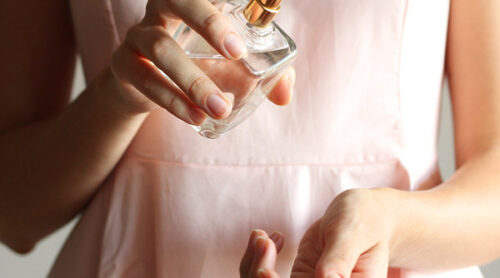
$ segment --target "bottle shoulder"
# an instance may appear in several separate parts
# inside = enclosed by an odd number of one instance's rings
[[[259,28],[247,23],[243,15],[243,10],[244,6],[235,1],[230,1],[219,4],[218,7],[229,20],[245,43],[247,47],[247,55],[241,59],[241,60],[252,73],[256,75],[266,75],[287,64],[295,58],[297,50],[294,42],[278,25],[273,22],[266,28]],[[195,59],[224,59],[224,57],[218,53],[198,34],[188,26],[182,24],[174,34],[174,38],[183,48],[188,56]]]

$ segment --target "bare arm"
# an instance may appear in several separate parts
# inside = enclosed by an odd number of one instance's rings
[[[372,190],[358,194],[345,194],[335,201],[325,215],[330,224],[324,225],[325,229],[335,221],[334,208],[353,199],[359,204],[366,204],[353,209],[363,216],[364,225],[373,225],[372,232],[379,231],[380,238],[361,248],[372,248],[373,256],[361,255],[360,260],[365,256],[378,263],[378,268],[381,272],[383,260],[373,259],[388,254],[390,266],[410,269],[427,270],[453,269],[486,263],[500,256],[500,148],[500,2],[487,0],[451,0],[451,8],[447,55],[447,71],[449,78],[454,116],[457,163],[457,171],[451,178],[433,189],[419,192],[407,192],[391,190]],[[336,263],[326,263],[327,254],[321,262],[324,271]],[[329,244],[347,246],[333,241]],[[341,250],[334,248],[330,255]]]
[[[0,32],[2,39],[0,43],[0,101],[2,105],[0,121],[0,240],[18,252],[28,252],[37,240],[53,231],[74,217],[88,201],[120,157],[146,115],[130,113],[116,101],[112,77],[109,71],[104,73],[72,104],[66,109],[72,81],[75,56],[72,28],[67,1],[57,0],[39,1],[0,1]]]
[[[404,223],[420,233],[407,232],[414,238],[408,241],[401,241],[400,256],[394,259],[395,265],[413,268],[453,268],[485,263],[500,256],[500,186],[500,2],[484,0],[473,1],[463,0],[452,0],[447,59],[447,69],[449,78],[454,116],[457,171],[450,179],[434,190],[415,195],[407,194],[407,201],[419,208],[415,224]],[[417,228],[421,223],[425,229]]]
[[[500,50],[500,1],[480,0],[452,0],[447,56],[447,69],[451,90],[455,127],[455,140],[458,170],[450,179],[433,189],[419,192],[409,192],[390,189],[359,189],[347,191],[336,197],[321,219],[313,223],[302,239],[292,272],[292,277],[324,278],[329,277],[387,277],[388,266],[418,270],[443,270],[461,268],[485,263],[500,256]],[[241,278],[265,277],[279,277],[274,270],[278,241],[260,230],[260,237],[253,233],[240,267]]]
[[[84,207],[120,158],[149,111],[160,106],[188,124],[200,124],[208,115],[221,119],[231,111],[225,100],[223,109],[213,109],[215,95],[224,97],[213,81],[191,61],[169,35],[167,21],[182,19],[203,35],[220,52],[233,60],[240,54],[233,39],[227,44],[225,39],[232,31],[231,27],[208,0],[149,0],[146,18],[129,30],[126,40],[114,53],[112,64],[71,105],[67,105],[72,80],[75,55],[71,23],[67,0],[25,1],[0,0],[0,81],[0,101],[2,105],[0,121],[0,240],[18,252],[29,252],[37,241],[70,220]],[[289,102],[294,73],[291,68],[268,96],[276,104],[284,105]],[[171,78],[166,78],[160,69]]]

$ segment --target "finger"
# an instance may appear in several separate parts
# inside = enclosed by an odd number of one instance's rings
[[[179,1],[177,0],[166,0],[167,4],[170,10],[185,22],[198,33],[204,37],[207,42],[213,46],[216,50],[227,58],[232,59],[238,59],[244,55],[246,51],[246,47],[240,37],[229,22],[215,6],[206,0]]]
[[[332,234],[325,237],[325,246],[316,266],[316,278],[349,278],[352,271],[356,263],[362,252],[359,243],[361,239],[355,239],[352,237],[340,234]]]
[[[290,277],[291,278],[315,278],[315,277],[314,273],[292,273]]]
[[[220,119],[228,116],[231,111],[231,103],[223,94],[213,81],[199,68],[194,63],[168,34],[165,29],[160,26],[145,26],[137,25],[129,30],[126,41],[129,46],[136,51],[152,62],[171,79],[176,83],[179,87],[189,98],[193,103],[197,105],[213,118]]]
[[[361,255],[356,264],[351,274],[351,278],[361,278],[365,277],[382,278],[386,278],[388,273],[389,262],[388,264],[389,253],[387,245],[378,244],[373,247]]]
[[[291,100],[293,86],[295,82],[295,72],[294,68],[290,67],[290,68],[286,70],[284,74],[272,90],[267,96],[269,100],[277,105],[283,106],[289,104]]]
[[[128,48],[122,46],[113,54],[112,67],[113,72],[120,80],[129,82],[139,91],[151,100],[166,109],[175,116],[189,124],[196,125],[201,125],[207,116],[197,107],[173,84],[153,65],[148,61],[138,56]]]
[[[256,241],[254,256],[250,271],[250,277],[255,278],[259,277],[259,273],[266,269],[270,270],[274,270],[277,256],[276,248],[273,241],[269,239],[270,238],[266,235],[262,236],[257,236]]]
[[[268,269],[261,269],[258,273],[258,278],[279,278],[279,274],[276,271]]]
[[[274,243],[278,254],[280,253],[284,245],[284,238],[283,234],[282,234],[278,232],[273,232],[269,237]]]
[[[253,261],[254,256],[255,244],[256,237],[265,235],[266,233],[262,230],[256,229],[252,231],[252,232],[249,239],[246,251],[240,263],[240,267],[239,269],[241,278],[245,278],[249,277],[249,273],[251,265]]]
[[[319,219],[312,224],[308,229],[302,238],[299,245],[297,254],[292,267],[292,271],[291,278],[314,278],[315,268],[319,259],[321,255],[322,247],[319,240],[321,219]]]

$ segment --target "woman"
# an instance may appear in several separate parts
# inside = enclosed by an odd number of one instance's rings
[[[18,253],[29,252],[39,240],[83,211],[82,217],[63,248],[49,277],[235,277],[239,274],[243,277],[287,277],[292,270],[292,277],[482,277],[475,266],[499,257],[499,214],[500,106],[500,1],[426,0],[341,1],[337,0],[285,1],[278,22],[296,40],[300,53],[294,66],[297,73],[294,101],[284,110],[263,104],[250,119],[220,139],[209,141],[194,133],[186,123],[199,124],[207,115],[223,119],[231,108],[206,76],[190,62],[170,37],[174,20],[180,18],[204,36],[215,49],[230,59],[237,59],[246,51],[231,28],[207,0],[148,0],[146,12],[146,0],[71,1],[72,18],[66,0],[27,1],[2,1],[1,99],[4,104],[0,125],[2,176],[0,183],[0,240]],[[454,109],[457,173],[442,183],[436,161],[436,140],[440,93],[444,70],[449,78]],[[67,104],[77,44],[89,86],[72,104]],[[269,96],[276,104],[288,104],[295,73],[290,69]],[[159,72],[161,68],[179,87],[174,86]],[[254,228],[244,257],[245,238]],[[280,231],[269,236],[266,231]]]

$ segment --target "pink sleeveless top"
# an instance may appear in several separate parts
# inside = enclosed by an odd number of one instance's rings
[[[217,140],[205,139],[184,123],[164,111],[156,111],[147,118],[123,158],[87,208],[62,250],[50,274],[51,278],[115,277],[230,278],[238,277],[238,265],[246,246],[248,236],[253,228],[282,231],[286,237],[286,244],[277,264],[281,277],[288,277],[299,241],[310,224],[322,215],[329,203],[342,191],[352,188],[391,187],[406,190],[435,186],[440,183],[436,153],[436,145],[449,7],[449,0],[286,0],[277,21],[297,43],[299,54],[295,64],[297,77],[293,102],[284,109],[264,102],[246,122]],[[144,13],[146,0],[71,0],[75,29],[86,77],[89,82],[109,64],[112,53],[124,38],[128,28],[140,20]],[[419,273],[407,270],[391,269],[389,278],[412,277],[467,278],[482,277],[477,267],[443,273]]]

